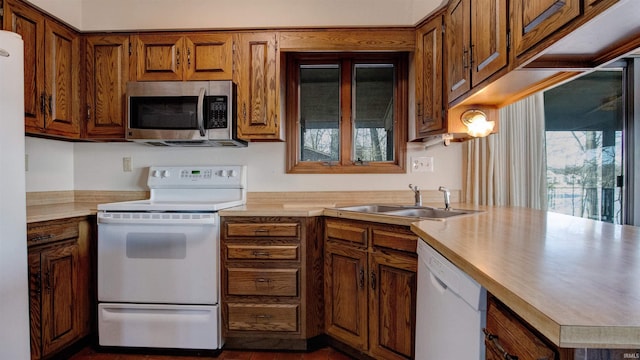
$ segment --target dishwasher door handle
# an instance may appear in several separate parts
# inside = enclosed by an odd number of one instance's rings
[[[448,287],[447,285],[438,278],[431,272],[429,272],[430,279],[431,283],[438,291],[438,292],[442,294],[447,291]]]

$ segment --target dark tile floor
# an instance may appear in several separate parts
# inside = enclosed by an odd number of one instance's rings
[[[149,355],[110,353],[95,350],[91,347],[87,347],[70,358],[69,360],[208,360],[212,359],[223,360],[351,360],[352,358],[329,347],[306,353],[298,352],[271,352],[245,351],[223,350],[217,357],[197,356],[156,355]]]

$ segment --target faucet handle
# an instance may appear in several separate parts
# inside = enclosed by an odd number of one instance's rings
[[[409,188],[413,191],[415,192],[419,191],[419,187],[416,185],[415,186],[411,184],[409,184]]]

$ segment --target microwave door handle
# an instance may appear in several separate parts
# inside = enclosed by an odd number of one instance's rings
[[[197,107],[198,111],[197,112],[197,116],[198,128],[202,137],[206,136],[204,125],[204,111],[205,109],[203,108],[206,89],[205,88],[201,88],[199,93]]]

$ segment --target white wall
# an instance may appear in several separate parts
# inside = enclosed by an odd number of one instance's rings
[[[408,162],[411,156],[434,156],[435,173],[423,173],[355,175],[329,175],[285,174],[285,143],[250,143],[247,148],[160,148],[130,143],[74,143],[74,185],[76,190],[146,190],[146,168],[151,165],[195,165],[218,164],[246,164],[248,168],[248,190],[253,192],[274,191],[278,192],[291,191],[408,190],[408,184],[413,183],[424,189],[436,189],[440,185],[445,185],[453,189],[460,189],[462,181],[462,148],[460,144],[453,144],[448,147],[437,147],[424,151],[424,145],[409,143]],[[133,172],[123,172],[122,157],[132,157]]]
[[[73,143],[61,141],[43,139],[30,137],[25,137],[25,153],[27,157],[26,188],[26,192],[49,191],[65,191],[74,189],[74,150]]]
[[[441,5],[445,0],[272,0],[183,0],[178,2],[173,0],[30,0],[33,4],[54,15],[71,25],[83,31],[179,29],[269,28],[276,27],[325,27],[348,26],[413,26],[428,14]]]

